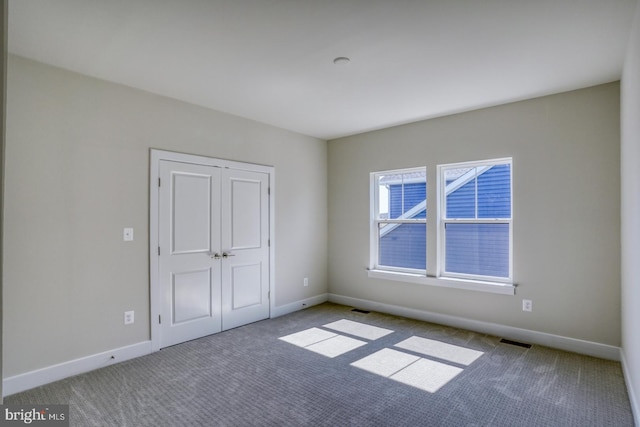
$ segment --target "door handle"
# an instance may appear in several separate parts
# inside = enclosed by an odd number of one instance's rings
[[[217,253],[211,253],[211,251],[208,255],[213,259],[219,259],[221,258],[220,254],[216,252]]]
[[[235,256],[235,254],[227,253],[228,252],[223,252],[222,257],[225,258],[231,257]]]

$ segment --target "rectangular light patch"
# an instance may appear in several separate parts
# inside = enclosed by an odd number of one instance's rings
[[[434,340],[413,336],[395,345],[397,347],[412,351],[444,360],[464,365],[469,365],[485,353],[483,352]]]
[[[305,348],[330,358],[333,358],[348,352],[359,347],[366,345],[366,342],[343,336],[337,334],[335,337],[310,345]]]
[[[301,347],[305,347],[331,338],[337,336],[337,334],[317,328],[312,328],[295,333],[281,337],[279,339],[294,345]]]
[[[352,363],[350,365],[359,368],[384,377],[388,377],[394,374],[420,359],[419,357],[394,350],[385,348],[364,358]]]
[[[343,319],[327,324],[323,325],[324,327],[342,332],[362,338],[370,340],[375,340],[394,332],[388,329],[378,327],[366,324],[345,319]]]
[[[421,359],[395,374],[390,377],[391,379],[426,391],[432,393],[436,392],[459,374],[463,369],[426,359]]]

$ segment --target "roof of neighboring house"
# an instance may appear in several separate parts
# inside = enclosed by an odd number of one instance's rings
[[[409,183],[426,182],[426,172],[417,172],[403,173],[383,175],[379,180],[379,184],[387,184],[392,185],[396,184]]]

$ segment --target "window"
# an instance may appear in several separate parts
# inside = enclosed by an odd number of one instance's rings
[[[437,165],[437,194],[427,195],[427,168],[415,168],[371,173],[371,253],[369,277],[514,295],[512,264],[512,159],[507,158],[494,160]],[[437,239],[428,238],[426,229],[437,230]],[[438,207],[427,216],[427,202]]]
[[[372,223],[371,232],[373,268],[383,270],[426,273],[426,168],[416,168],[376,173],[372,174]]]
[[[440,276],[504,282],[511,282],[512,224],[511,187],[511,159],[502,159],[491,161],[443,165],[439,166],[439,240],[440,245],[439,260]]]

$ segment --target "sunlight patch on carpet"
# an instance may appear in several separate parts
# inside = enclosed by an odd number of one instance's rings
[[[420,359],[419,357],[387,348],[385,348],[364,358],[350,364],[353,366],[370,372],[385,377],[389,377],[410,365]]]
[[[432,393],[436,392],[463,371],[463,369],[438,362],[421,358],[421,359],[395,374],[390,377],[391,379],[426,391]]]
[[[367,371],[417,388],[432,393],[434,393],[458,375],[464,369],[395,350],[386,348],[350,364],[353,366]]]
[[[327,324],[323,325],[324,327],[355,336],[370,340],[375,340],[394,332],[388,329],[378,327],[366,324],[345,319],[343,319]]]
[[[468,366],[485,353],[483,352],[434,340],[413,336],[395,345],[397,347],[455,363]]]
[[[330,358],[333,358],[365,345],[367,344],[366,342],[351,338],[339,335],[334,337],[305,347],[307,349],[323,355]]]
[[[366,342],[344,336],[315,327],[282,337],[278,339],[328,357],[333,358],[367,344]]]
[[[313,327],[296,333],[281,337],[279,339],[294,345],[301,347],[305,347],[337,336],[337,334],[317,328]]]

